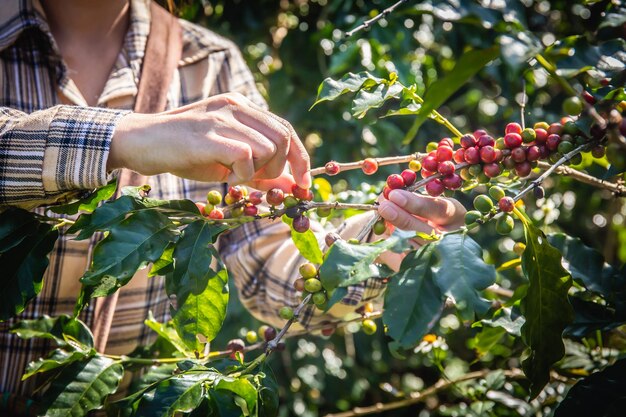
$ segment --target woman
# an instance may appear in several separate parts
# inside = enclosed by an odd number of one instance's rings
[[[294,183],[306,188],[311,184],[308,155],[290,124],[269,112],[237,48],[230,42],[205,29],[182,20],[168,23],[169,39],[181,41],[171,74],[165,78],[161,111],[143,110],[157,114],[140,114],[141,104],[155,92],[141,86],[150,74],[146,69],[151,58],[149,43],[156,23],[168,20],[146,0],[23,0],[4,5],[0,13],[0,181],[0,204],[31,208],[75,196],[79,192],[104,185],[121,167],[150,177],[142,179],[152,186],[151,196],[162,199],[185,198],[202,202],[210,189],[224,190],[224,181],[247,184],[260,189],[279,187],[289,191]],[[243,303],[256,317],[280,326],[277,310],[285,304],[295,306],[300,299],[292,284],[302,261],[290,240],[288,228],[279,221],[239,227],[220,239],[221,255],[237,285]],[[160,279],[148,279],[140,273],[120,291],[116,307],[109,311],[93,302],[81,318],[92,327],[108,323],[101,333],[108,353],[128,353],[138,343],[148,343],[150,336],[143,323],[150,310],[159,321],[167,320],[168,302]],[[70,313],[80,287],[78,279],[87,267],[90,253],[98,239],[83,241],[60,238],[52,254],[41,293],[18,318],[22,319]],[[464,209],[452,200],[423,198],[401,191],[394,191],[390,200],[381,204],[380,214],[400,228],[425,231],[461,224]],[[28,397],[34,388],[32,381],[19,382],[27,362],[47,354],[50,345],[41,341],[23,341],[7,332],[11,322],[0,324],[0,391]],[[380,294],[382,288],[374,281],[352,287],[343,304],[357,304]],[[369,217],[357,216],[338,230],[345,235],[354,235]],[[304,325],[324,317],[314,317],[311,309],[305,316]],[[347,311],[339,307],[335,315]],[[159,73],[160,64],[151,69]]]

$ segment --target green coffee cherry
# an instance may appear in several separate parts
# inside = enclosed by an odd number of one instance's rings
[[[279,312],[279,316],[285,320],[289,320],[293,318],[294,317],[294,313],[293,309],[287,306],[284,306],[280,308]]]
[[[362,327],[363,332],[367,335],[372,335],[377,332],[377,327],[376,323],[372,320],[370,319],[363,320]]]
[[[317,215],[322,218],[330,216],[332,212],[332,210],[331,208],[319,207],[316,211]]]
[[[254,343],[256,343],[258,339],[258,335],[256,331],[251,330],[246,333],[246,341],[251,344]]]
[[[497,220],[496,225],[496,230],[499,234],[504,235],[510,234],[514,227],[514,222],[513,218],[509,215],[505,214]]]
[[[296,206],[299,202],[296,198],[290,195],[286,195],[283,202],[285,208],[288,208]]]
[[[504,191],[501,187],[497,186],[492,186],[489,190],[489,194],[494,200],[498,201],[505,196],[505,192]]]
[[[386,227],[385,220],[383,219],[381,219],[374,224],[373,228],[373,232],[377,235],[381,235],[385,233],[386,231]]]
[[[219,191],[215,190],[212,190],[207,193],[207,202],[215,206],[215,205],[219,205],[222,201],[222,195]]]
[[[578,115],[583,111],[584,105],[581,98],[576,96],[568,97],[563,103],[562,108],[565,113],[573,116]]]
[[[524,143],[529,143],[535,140],[536,138],[536,134],[533,128],[526,128],[522,131],[521,135]]]
[[[311,263],[303,263],[299,268],[299,272],[303,278],[313,278],[317,276],[317,269],[315,265]]]
[[[326,303],[327,299],[325,294],[321,291],[320,291],[313,294],[312,299],[313,303],[318,306],[323,304]]]
[[[484,214],[485,214],[489,213],[494,206],[494,205],[493,201],[487,196],[482,194],[477,196],[476,197],[473,202],[474,208],[480,212]]]
[[[475,210],[471,210],[466,213],[465,216],[464,220],[466,225],[474,224],[477,220],[482,218],[482,214],[479,211]]]
[[[321,281],[315,278],[310,278],[305,281],[305,290],[311,293],[316,293],[320,291],[321,291],[322,287]]]

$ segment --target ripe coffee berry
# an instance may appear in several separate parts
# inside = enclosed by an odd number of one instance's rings
[[[505,129],[505,133],[509,134],[510,133],[521,134],[522,130],[522,126],[517,123],[511,123],[507,124]]]
[[[496,152],[494,148],[490,145],[486,145],[480,149],[480,157],[483,163],[490,163],[495,161],[496,159]]]
[[[246,216],[256,216],[258,213],[258,209],[255,205],[251,204],[246,204],[243,209],[243,214]]]
[[[529,146],[526,152],[526,159],[531,162],[539,160],[541,157],[541,152],[538,146]]]
[[[279,316],[285,320],[289,320],[293,318],[294,317],[294,313],[293,309],[287,306],[284,306],[279,309]]]
[[[436,158],[439,163],[446,161],[450,161],[451,160],[453,156],[453,152],[452,147],[443,145],[445,146],[439,146],[436,152]]]
[[[296,232],[303,233],[309,230],[310,226],[310,223],[309,218],[303,215],[298,215],[300,216],[296,216],[293,220],[293,228]]]
[[[331,175],[335,175],[339,173],[340,171],[340,167],[338,163],[334,161],[330,161],[325,164],[325,170],[326,174]]]
[[[496,163],[488,163],[483,166],[483,172],[486,176],[490,178],[494,178],[501,174],[501,170],[500,165]]]
[[[473,136],[478,140],[481,136],[489,134],[484,130],[482,129],[479,129],[473,132]]]
[[[478,143],[477,142],[475,138],[472,134],[465,134],[467,135],[463,135],[460,139],[460,143],[463,148],[469,148],[474,146]]]
[[[515,148],[519,147],[522,143],[522,137],[517,133],[507,133],[504,138],[505,145],[509,148]]]
[[[363,161],[362,166],[362,171],[367,175],[371,175],[378,171],[378,164],[376,160],[372,158],[368,158]]]
[[[522,146],[512,149],[511,153],[511,157],[516,163],[523,162],[526,160],[526,152],[524,148]]]
[[[284,193],[281,189],[276,188],[272,189],[271,189],[267,192],[265,197],[268,204],[272,206],[278,206],[282,204],[284,200]]]
[[[541,199],[545,197],[545,191],[543,187],[539,186],[533,188],[533,192],[536,199]]]
[[[295,290],[300,292],[304,291],[305,287],[304,288],[305,280],[302,278],[298,278],[298,279],[294,281],[293,285]]]
[[[315,293],[322,290],[322,285],[320,280],[316,278],[310,278],[305,280],[304,286],[305,290],[311,293]]]
[[[475,209],[484,214],[486,214],[490,212],[493,207],[493,201],[487,196],[482,194],[477,196],[476,196],[474,200],[473,201],[473,205]]]
[[[261,204],[262,203],[262,199],[263,193],[260,191],[254,191],[249,194],[248,199],[249,202],[255,205]]]
[[[299,267],[299,271],[300,275],[304,278],[313,278],[317,276],[317,269],[314,264],[310,263],[304,263]]]
[[[464,163],[465,161],[464,155],[465,151],[465,149],[464,148],[460,148],[456,150],[453,157],[454,161],[458,163]]]
[[[499,205],[500,210],[506,213],[512,212],[515,207],[515,201],[510,197],[506,196],[501,198],[498,202],[498,207]]]
[[[335,327],[326,327],[321,329],[321,334],[326,337],[329,337],[333,335],[335,331]]]
[[[444,138],[439,141],[438,146],[447,146],[451,148],[454,148],[454,143],[451,138]]]
[[[301,200],[307,201],[311,201],[313,199],[313,195],[310,189],[301,188],[296,184],[295,183],[292,187],[292,192],[293,196]]]
[[[423,168],[422,169],[420,173],[422,177],[423,178],[427,178],[431,176],[435,175],[436,172],[432,172],[427,170]]]
[[[547,130],[548,134],[554,134],[558,135],[562,134],[562,132],[563,126],[559,123],[553,123],[551,124],[550,124],[548,129]]]
[[[413,184],[416,180],[417,176],[415,172],[409,169],[405,169],[400,174],[403,179],[405,186],[409,186]]]
[[[516,174],[520,177],[525,177],[529,175],[530,175],[532,168],[531,164],[527,161],[525,161],[520,163],[516,164],[515,168]]]
[[[338,234],[334,232],[329,232],[325,237],[325,243],[327,247],[331,247],[337,240],[342,240],[341,236]]]
[[[444,161],[439,164],[438,169],[439,173],[443,175],[450,175],[454,173],[455,169],[454,163],[450,161]]]
[[[547,130],[539,128],[540,129],[535,129],[535,139],[536,143],[545,143],[549,135],[547,131]]]
[[[197,208],[201,215],[205,216],[207,215],[205,209],[205,205],[204,203],[196,202],[195,204]]]
[[[235,201],[239,201],[243,197],[244,193],[243,188],[242,186],[231,186],[228,191],[228,193]]]
[[[417,172],[421,170],[422,169],[422,165],[420,161],[416,160],[411,160],[409,163],[409,169],[410,169],[415,172]]]
[[[219,220],[224,219],[224,215],[223,211],[219,208],[215,208],[209,212],[208,217],[215,220]]]
[[[385,199],[387,199],[389,198],[389,194],[392,190],[391,188],[386,185],[385,185],[382,192]]]
[[[476,164],[480,162],[480,154],[479,150],[475,147],[471,147],[473,148],[468,148],[465,150],[464,155],[465,161],[471,164]]]
[[[404,188],[405,184],[404,180],[402,176],[398,174],[392,174],[388,176],[387,181],[387,186],[391,189],[397,189]]]
[[[426,190],[429,195],[435,197],[440,195],[445,191],[445,187],[439,179],[435,179],[427,183],[425,187]]]
[[[591,149],[591,153],[594,158],[602,158],[605,154],[605,149],[603,146],[597,145],[599,146],[596,146]]]
[[[459,175],[454,173],[455,174],[448,175],[441,178],[441,181],[445,188],[451,190],[455,190],[461,187],[463,183],[462,179]]]
[[[547,148],[551,151],[556,151],[561,140],[559,135],[557,134],[550,134],[547,139],[546,144]]]
[[[277,333],[275,329],[273,327],[265,326],[265,327],[264,331],[260,334],[263,334],[265,341],[269,342],[270,341],[276,338]],[[263,325],[260,329],[264,327]]]
[[[212,190],[207,193],[207,199],[208,203],[214,205],[214,206],[220,204],[222,201],[222,195],[219,191],[215,190]]]
[[[424,170],[425,169],[432,172],[437,172],[438,162],[435,156],[431,156],[429,155],[422,160],[422,165]]]
[[[241,339],[232,339],[234,340],[230,340],[227,344],[227,350],[229,350],[233,352],[238,352],[236,351],[242,352],[245,348],[245,342]]]
[[[478,146],[482,148],[482,147],[489,146],[494,146],[495,144],[495,140],[490,136],[485,134],[485,135],[480,136],[478,139]]]

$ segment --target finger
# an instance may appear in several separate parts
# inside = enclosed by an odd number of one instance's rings
[[[295,180],[298,185],[303,188],[310,188],[312,183],[310,172],[310,158],[307,151],[291,124],[275,115],[272,115],[277,119],[290,131],[290,143],[288,155],[288,160]]]
[[[427,234],[431,234],[433,231],[433,227],[424,221],[412,215],[391,201],[385,201],[380,204],[378,211],[379,215],[398,228],[403,230],[421,232]]]
[[[405,190],[393,190],[389,195],[389,200],[393,201],[396,205],[410,213],[417,216],[439,225],[446,226],[463,222],[463,218],[465,211],[464,207],[455,200],[446,198],[425,196],[416,194]]]
[[[228,177],[229,182],[238,183],[245,182],[249,180],[254,176],[255,172],[252,156],[252,149],[248,144],[230,139],[214,134],[212,140],[216,145],[214,148],[214,159],[220,162],[221,165],[231,169],[232,173]]]
[[[294,177],[290,174],[285,172],[278,177],[271,179],[267,179],[253,180],[250,184],[252,187],[262,191],[266,191],[275,188],[279,188],[287,193],[291,193],[293,184],[295,184]]]
[[[277,147],[275,143],[257,131],[241,123],[222,127],[218,132],[221,136],[245,143],[252,149],[252,157],[256,172],[266,167],[275,156]],[[285,162],[283,158],[283,163],[281,169],[284,169]]]

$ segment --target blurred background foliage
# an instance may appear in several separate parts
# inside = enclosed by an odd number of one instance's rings
[[[449,135],[445,128],[432,121],[426,121],[409,147],[401,144],[412,123],[412,117],[377,118],[381,114],[369,113],[364,119],[353,118],[347,98],[312,108],[319,84],[326,77],[339,78],[347,72],[368,71],[383,78],[395,71],[403,85],[415,84],[420,95],[451,70],[466,50],[501,45],[501,56],[461,88],[439,111],[463,132],[481,128],[498,135],[509,121],[520,121],[520,103],[526,102],[526,123],[559,121],[563,115],[561,105],[566,96],[559,86],[525,54],[563,42],[549,52],[556,58],[560,46],[574,44],[579,38],[594,44],[626,36],[626,14],[617,1],[480,0],[408,1],[386,19],[346,40],[342,34],[394,3],[387,0],[227,0],[175,0],[176,13],[234,40],[240,47],[273,111],[292,122],[318,167],[330,160],[346,161],[423,151],[428,143]],[[439,337],[425,342],[404,359],[392,357],[382,330],[372,337],[359,333],[359,325],[348,326],[329,338],[315,337],[288,339],[288,350],[275,355],[270,363],[281,387],[281,415],[315,416],[381,401],[389,402],[435,382],[442,374],[452,378],[477,367],[506,368],[516,365],[523,346],[498,329],[471,328],[450,311],[435,330]],[[548,180],[546,199],[528,203],[535,219],[546,233],[560,231],[578,237],[601,252],[611,264],[626,261],[626,209],[622,201],[607,193],[562,177]],[[381,414],[389,416],[470,415],[548,415],[567,387],[554,382],[533,402],[525,402],[523,384],[495,380],[461,386],[425,400],[422,404]],[[604,78],[613,76],[613,87],[623,86],[623,73],[616,75],[621,65],[610,61],[625,54],[619,43],[601,50],[584,44],[560,61],[563,73],[577,87],[600,92]],[[599,333],[593,337],[570,342],[563,366],[582,376],[616,351],[596,348],[604,343]],[[355,201],[372,199],[372,192],[396,167],[386,167],[372,179],[354,170],[331,179],[336,197]],[[490,262],[500,265],[516,256],[510,251],[523,232],[517,228],[508,238],[496,235],[492,224],[475,234]],[[259,326],[233,297],[227,321],[215,346],[224,346],[229,338],[245,336],[246,329]],[[523,278],[515,268],[500,272],[499,283],[504,287],[515,287]],[[583,162],[588,172],[601,177],[608,166]],[[624,346],[626,341],[621,331],[606,335],[615,346]],[[466,204],[472,196],[456,195]],[[498,385],[495,391],[486,391],[489,384]]]

